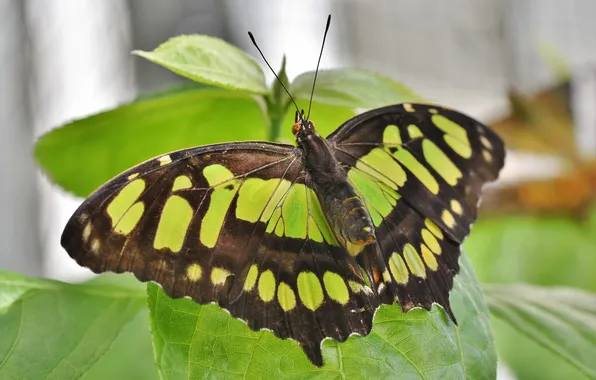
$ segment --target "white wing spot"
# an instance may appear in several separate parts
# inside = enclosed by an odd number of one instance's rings
[[[83,231],[83,241],[86,242],[87,242],[91,234],[92,226],[90,220],[86,225]]]
[[[490,149],[488,150],[492,149],[492,145],[490,141],[484,136],[480,136],[480,140],[482,144],[483,144],[485,148]]]
[[[172,162],[170,155],[165,155],[160,157],[157,159],[159,162],[161,167],[162,166],[168,164]]]
[[[92,252],[96,254],[99,252],[100,246],[100,242],[98,239],[94,239],[92,242],[90,247]]]
[[[492,158],[492,154],[489,151],[485,150],[483,150],[482,154],[486,162],[492,162],[493,156]]]

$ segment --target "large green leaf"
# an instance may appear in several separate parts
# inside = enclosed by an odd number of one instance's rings
[[[464,245],[482,282],[491,283],[518,283],[522,282],[548,286],[559,285],[571,286],[596,292],[596,277],[593,272],[596,267],[596,240],[594,232],[596,228],[596,212],[592,211],[585,222],[565,218],[520,216],[499,218],[490,220],[482,219],[476,223],[471,235]],[[494,319],[493,323],[498,350],[505,363],[513,370],[519,380],[530,380],[589,379],[586,375],[560,357],[536,342],[533,338],[522,335],[507,323],[499,319]]]
[[[129,379],[158,380],[159,376],[155,365],[151,342],[151,337],[149,328],[148,311],[145,304],[137,314],[128,324],[124,326],[121,332],[113,342],[110,348],[80,379],[84,380]]]
[[[0,270],[0,379],[61,379],[83,378],[89,380],[111,378],[112,374],[126,375],[130,378],[157,379],[150,343],[145,302],[145,293],[136,281],[127,275],[93,280],[85,284],[75,285],[48,280],[33,279]]]
[[[150,52],[138,51],[133,52],[155,63],[163,66],[180,75],[199,82],[230,89],[245,91],[253,93],[264,94],[268,92],[264,75],[261,68],[254,60],[241,50],[218,38],[201,35],[182,35],[169,40]]]
[[[422,99],[408,88],[386,77],[363,70],[345,68],[341,69],[321,70],[318,74],[313,100],[319,103],[348,108],[375,108],[396,103],[421,101]],[[296,99],[309,100],[315,72],[307,72],[298,76],[291,85],[291,93]]]
[[[528,285],[488,285],[484,287],[487,301],[491,311],[496,317],[508,323],[518,331],[531,338],[556,354],[562,357],[590,377],[596,379],[596,294],[570,288],[561,288],[539,287]]]
[[[457,277],[451,300],[460,326],[452,324],[443,310],[435,305],[430,313],[417,308],[404,315],[397,306],[384,306],[376,313],[373,331],[366,337],[352,336],[342,345],[327,339],[323,345],[323,354],[326,365],[322,368],[314,367],[294,341],[277,339],[272,333],[266,331],[254,332],[241,322],[214,305],[201,306],[188,299],[171,300],[156,284],[148,284],[150,316],[158,367],[164,379],[201,378],[252,379],[261,378],[282,379],[287,378],[348,379],[394,378],[398,375],[404,379],[490,379],[496,376],[496,360],[488,311],[468,260],[464,257],[462,261],[462,271]]]
[[[216,89],[196,89],[140,100],[115,109],[72,122],[43,136],[38,140],[35,150],[37,160],[54,182],[80,196],[86,196],[105,181],[128,168],[160,154],[193,146],[235,140],[265,139],[267,128],[266,119],[257,100],[248,94]]]

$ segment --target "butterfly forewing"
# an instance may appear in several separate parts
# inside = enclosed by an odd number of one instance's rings
[[[295,147],[263,143],[230,143],[174,152],[143,163],[123,173],[101,187],[83,203],[68,223],[62,237],[62,245],[79,264],[97,272],[131,272],[142,281],[157,281],[171,297],[188,296],[200,303],[216,302],[255,329],[268,328],[278,336],[297,340],[314,363],[322,366],[320,343],[327,336],[343,342],[351,333],[366,334],[370,331],[374,312],[378,306],[376,295],[366,284],[362,270],[353,259],[347,257],[330,228],[306,176],[299,151]]]
[[[459,245],[469,233],[470,227],[476,218],[478,202],[482,185],[497,178],[498,174],[504,163],[504,146],[499,137],[487,127],[465,115],[439,106],[416,104],[403,104],[369,111],[348,121],[327,138],[339,162],[345,166],[350,182],[365,202],[375,226],[377,241],[366,248],[358,258],[369,272],[375,273],[375,283],[382,302],[392,303],[397,299],[405,311],[417,305],[429,309],[433,301],[441,304],[455,321],[449,302],[449,292],[452,287],[454,275],[458,272]]]
[[[439,225],[455,240],[460,243],[469,233],[469,228],[476,216],[478,198],[482,184],[496,179],[504,161],[504,146],[499,137],[488,128],[475,120],[458,112],[435,106],[419,104],[405,104],[376,109],[358,116],[345,123],[327,139],[334,148],[339,161],[349,167],[358,167],[377,176],[381,180],[399,188],[399,194],[415,208]]]

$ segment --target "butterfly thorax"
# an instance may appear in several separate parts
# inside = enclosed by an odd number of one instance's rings
[[[362,246],[375,242],[374,228],[369,214],[362,201],[348,181],[347,175],[345,171],[337,160],[329,144],[315,131],[314,122],[301,118],[294,125],[293,130],[295,134],[298,147],[302,149],[307,180],[314,189],[323,210],[338,239],[343,243],[349,242],[353,245]],[[351,251],[357,254],[361,250]]]

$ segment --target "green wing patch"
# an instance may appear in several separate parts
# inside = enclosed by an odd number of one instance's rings
[[[343,251],[325,217],[316,195],[305,179],[303,165],[294,147],[263,143],[230,143],[175,152],[150,160],[119,175],[94,192],[77,210],[66,226],[61,243],[78,263],[95,271],[131,272],[142,281],[157,281],[171,297],[189,296],[199,303],[216,302],[236,317],[245,320],[252,329],[268,328],[278,336],[297,340],[314,364],[322,365],[320,343],[326,336],[342,342],[352,333],[368,334],[378,302],[375,294],[364,280],[365,275],[350,257],[342,260]]]

